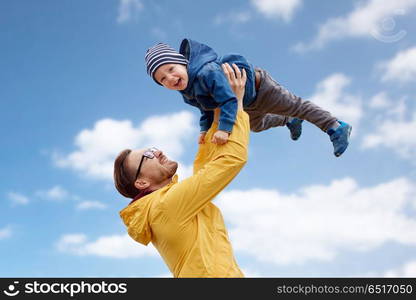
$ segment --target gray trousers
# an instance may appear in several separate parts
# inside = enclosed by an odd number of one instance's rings
[[[285,126],[290,119],[295,117],[301,119],[311,122],[325,132],[330,128],[336,125],[337,119],[328,112],[309,101],[306,101],[291,93],[278,83],[264,70],[256,68],[256,71],[260,73],[260,85],[257,94],[256,100],[249,106],[244,108],[250,117],[250,126],[252,131],[259,132],[274,127],[281,126]]]

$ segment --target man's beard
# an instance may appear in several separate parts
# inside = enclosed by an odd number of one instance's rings
[[[169,161],[168,165],[165,165],[163,170],[160,170],[160,175],[161,181],[171,178],[175,175],[178,167],[178,163],[174,161]]]
[[[178,168],[178,163],[176,162],[172,162],[172,166],[171,170],[170,174],[171,172],[170,177],[171,177],[175,175]]]

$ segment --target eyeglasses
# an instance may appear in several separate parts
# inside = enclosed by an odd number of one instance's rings
[[[143,162],[145,157],[151,159],[153,159],[155,156],[155,152],[160,151],[157,148],[153,147],[151,148],[150,148],[143,153],[142,157],[140,162],[136,173],[134,179],[136,180],[140,172],[141,168]]]

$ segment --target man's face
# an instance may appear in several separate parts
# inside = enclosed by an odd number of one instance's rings
[[[177,162],[170,160],[164,155],[162,151],[158,150],[151,151],[148,148],[144,149],[134,150],[129,154],[128,161],[128,165],[131,170],[131,174],[136,174],[141,160],[143,159],[138,176],[138,178],[144,178],[152,184],[158,184],[172,177],[176,172],[178,166]],[[150,155],[146,155],[145,152],[153,154],[153,158],[145,157]]]
[[[165,87],[172,90],[183,90],[187,87],[188,81],[188,76],[187,69],[185,65],[177,64],[164,64],[157,69],[153,77],[161,84]]]

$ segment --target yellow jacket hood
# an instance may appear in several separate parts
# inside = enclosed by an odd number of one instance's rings
[[[149,214],[151,203],[152,193],[142,198],[135,201],[122,210],[120,212],[120,216],[128,229],[128,234],[136,241],[145,245],[146,245],[150,242],[152,238],[152,234],[149,222]]]

